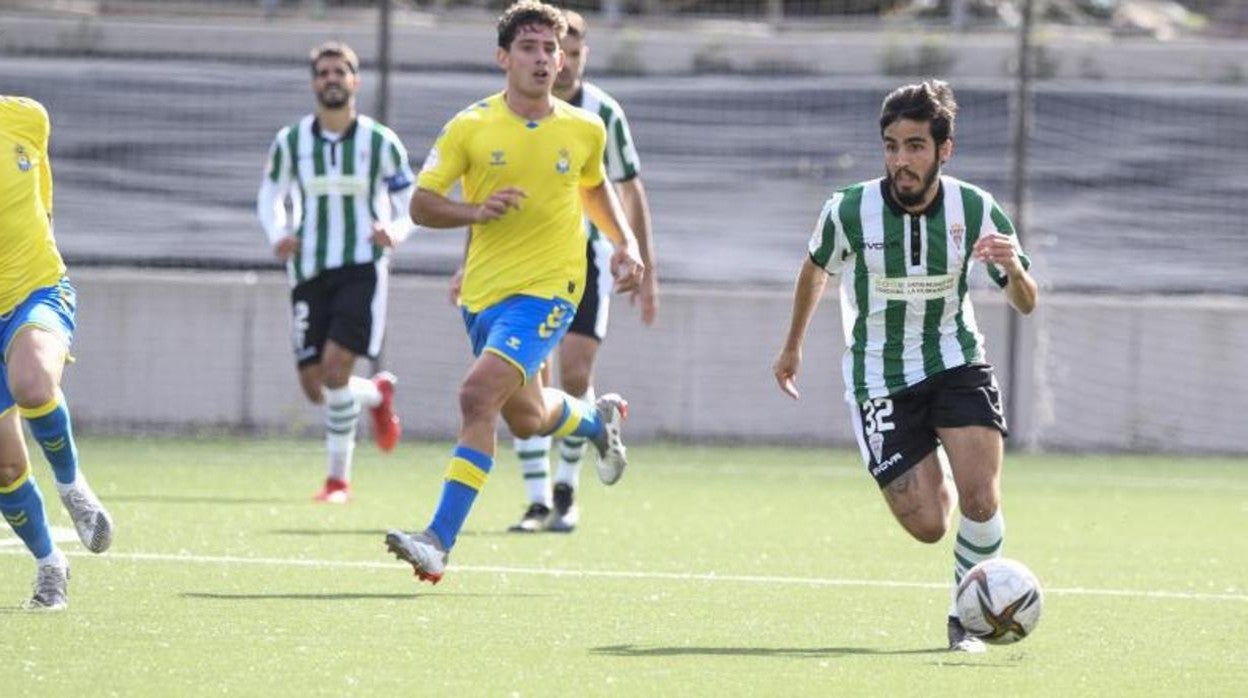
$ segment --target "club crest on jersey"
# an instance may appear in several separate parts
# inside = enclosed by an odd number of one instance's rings
[[[560,174],[567,174],[570,170],[570,152],[566,149],[559,149],[559,159],[556,163],[555,169]]]
[[[496,150],[491,152],[491,157],[490,166],[501,166],[506,165],[505,151],[501,150]]]
[[[26,172],[30,170],[32,166],[32,163],[23,146],[17,145],[15,148],[16,163],[18,168],[21,172]]]
[[[959,223],[955,223],[950,228],[950,232],[954,245],[955,250],[957,250],[957,256],[960,258],[962,254],[963,243],[965,235],[965,227]]]

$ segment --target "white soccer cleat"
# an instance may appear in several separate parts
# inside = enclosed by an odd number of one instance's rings
[[[612,485],[620,479],[627,464],[626,448],[622,441],[622,426],[628,417],[628,403],[619,394],[612,393],[599,397],[596,402],[596,409],[603,428],[598,437],[591,440],[599,451],[596,468],[600,481],[606,485]]]
[[[113,538],[113,522],[110,515],[87,483],[84,477],[79,473],[75,482],[71,488],[60,494],[61,500],[72,520],[81,543],[90,551],[97,554],[106,551],[111,545]]]
[[[445,570],[448,553],[435,534],[427,531],[408,533],[394,529],[387,531],[386,540],[387,549],[399,559],[411,564],[417,577],[423,581],[428,581],[436,585],[442,577]]]
[[[987,651],[986,644],[980,639],[969,634],[963,626],[959,618],[952,616],[948,616],[947,633],[950,651],[970,653],[983,653]]]
[[[62,557],[62,564],[55,563],[38,566],[32,598],[24,605],[27,610],[51,612],[64,610],[68,607],[67,590],[69,575],[69,562]]]

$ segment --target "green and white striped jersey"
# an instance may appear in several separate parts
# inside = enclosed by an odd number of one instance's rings
[[[625,114],[618,102],[605,91],[589,82],[581,82],[581,89],[568,103],[599,115],[606,127],[607,135],[604,162],[608,179],[617,183],[631,180],[640,174],[640,162]],[[586,222],[587,232],[591,240],[597,239],[600,233],[587,218]]]
[[[328,269],[376,262],[385,256],[386,249],[371,243],[373,221],[380,221],[401,240],[414,228],[408,212],[414,179],[405,149],[393,131],[369,117],[360,114],[344,134],[324,134],[314,115],[308,114],[298,122],[279,130],[269,150],[267,169],[257,198],[257,212],[271,245],[294,233],[301,242],[287,265],[292,284],[298,284]],[[286,210],[287,198],[290,202],[289,217]]]
[[[859,183],[838,192],[825,203],[808,245],[811,260],[830,274],[839,274],[843,329],[847,348],[843,362],[846,397],[857,403],[895,393],[949,368],[985,361],[983,338],[978,329],[968,293],[967,275],[973,264],[971,250],[980,235],[997,231],[1014,237],[1013,224],[988,192],[952,177],[942,175],[940,195],[922,215],[909,215],[890,197],[884,178]],[[1003,271],[991,264],[986,266],[990,278],[1002,288],[1008,280]],[[1031,261],[1019,249],[1020,259],[1026,269]]]

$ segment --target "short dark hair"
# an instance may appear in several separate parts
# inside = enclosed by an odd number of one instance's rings
[[[315,47],[310,52],[310,64],[313,75],[316,75],[317,63],[322,59],[328,57],[336,57],[344,60],[353,74],[358,73],[359,67],[358,55],[345,43],[337,41],[327,41]]]
[[[958,107],[952,89],[945,81],[934,79],[897,88],[886,97],[882,106],[879,121],[881,136],[887,127],[899,120],[904,119],[930,123],[930,131],[937,146],[941,145],[954,134],[954,123]]]
[[[538,0],[518,0],[506,9],[497,22],[498,46],[509,51],[520,27],[528,25],[539,25],[552,28],[560,42],[567,35],[568,25],[561,10]]]
[[[573,37],[585,39],[587,35],[587,23],[583,15],[573,10],[566,9],[563,11],[567,25],[567,35]]]

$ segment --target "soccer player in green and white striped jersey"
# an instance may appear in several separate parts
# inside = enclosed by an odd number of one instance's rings
[[[649,206],[640,173],[640,162],[625,113],[616,100],[599,87],[582,79],[589,53],[586,19],[577,12],[564,10],[569,30],[562,43],[566,62],[555,78],[554,95],[571,104],[599,115],[608,130],[604,162],[608,178],[614,183],[623,210],[636,236],[647,274],[631,299],[640,303],[642,323],[652,325],[657,313],[659,293]],[[593,371],[598,351],[606,336],[613,280],[609,263],[614,248],[586,218],[588,266],[584,292],[573,322],[558,348],[560,384],[564,391],[591,406],[595,404]],[[572,436],[560,439],[557,468],[552,489],[548,456],[553,440],[547,435],[514,441],[530,501],[520,521],[511,527],[511,531],[524,532],[548,531],[572,532],[580,519],[574,499],[586,443],[583,438]]]
[[[996,381],[987,360],[969,296],[967,278],[975,261],[985,263],[988,274],[1016,310],[1027,315],[1035,308],[1038,292],[1009,218],[988,192],[940,172],[953,153],[956,104],[952,90],[941,80],[899,87],[884,100],[879,123],[884,147],[886,176],[842,189],[826,202],[811,237],[808,258],[799,272],[789,333],[773,368],[780,389],[794,398],[805,333],[830,274],[839,276],[846,349],[843,362],[844,381],[862,457],[897,520],[915,539],[931,543],[942,539],[948,528],[953,499],[936,450],[943,445],[957,492],[961,515],[954,547],[955,585],[976,562],[1000,555],[1004,532],[999,486],[1006,426]],[[984,643],[966,634],[951,603],[947,626],[950,650],[984,651]]]
[[[394,375],[383,371],[368,379],[352,375],[357,356],[378,357],[383,340],[388,289],[389,250],[406,238],[414,227],[407,211],[415,183],[405,149],[391,129],[356,111],[355,98],[360,82],[358,57],[347,45],[331,41],[314,48],[311,54],[312,86],[318,102],[317,111],[279,130],[270,148],[267,171],[258,194],[257,213],[276,256],[285,261],[292,285],[292,337],[301,386],[311,403],[325,405],[328,475],[317,501],[342,504],[350,499],[350,474],[358,416],[361,406],[371,410],[374,437],[382,451],[392,450],[400,437],[400,424],[393,410]]]

